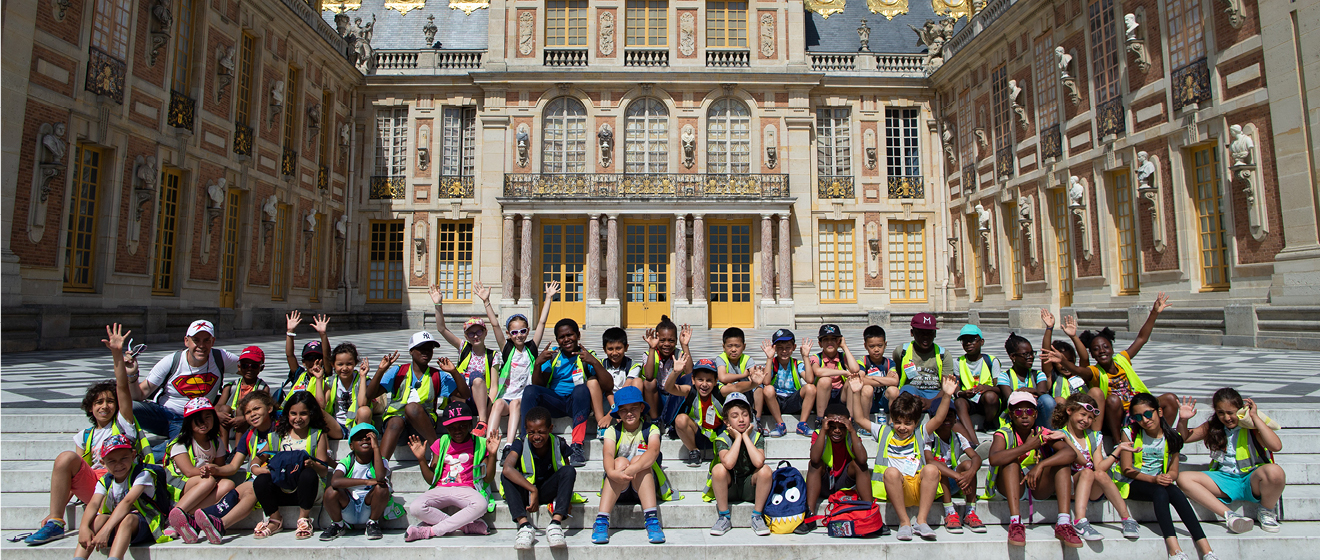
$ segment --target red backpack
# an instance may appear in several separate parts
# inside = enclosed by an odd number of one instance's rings
[[[807,517],[806,522],[823,521],[830,537],[864,537],[880,533],[884,525],[879,503],[864,501],[852,490],[842,490],[829,497],[826,515]]]

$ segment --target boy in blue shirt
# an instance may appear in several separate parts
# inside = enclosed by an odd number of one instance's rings
[[[594,377],[600,383],[602,395],[614,393],[612,378],[595,355],[580,345],[580,330],[577,322],[567,317],[557,321],[554,332],[558,347],[548,347],[539,354],[533,366],[532,382],[524,390],[522,401],[522,417],[526,417],[534,407],[540,406],[548,409],[553,417],[571,416],[573,424],[570,465],[577,469],[586,465],[586,456],[582,448],[586,431],[586,421],[593,411],[590,389],[586,383],[587,377]]]
[[[811,373],[805,366],[805,361],[810,354],[811,344],[808,340],[801,349],[802,360],[791,357],[796,346],[794,334],[789,329],[777,329],[770,340],[764,342],[762,348],[768,362],[765,384],[762,388],[765,401],[776,426],[767,434],[771,437],[782,437],[787,433],[782,413],[801,414],[797,427],[797,434],[810,437],[812,432],[805,420],[805,415],[810,413],[815,403],[816,389]],[[762,411],[758,409],[758,417]]]

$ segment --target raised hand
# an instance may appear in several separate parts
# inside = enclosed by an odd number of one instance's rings
[[[659,343],[659,338],[654,328],[647,328],[643,335],[644,340],[648,345],[651,350],[657,350]]]
[[[1180,400],[1179,417],[1182,419],[1190,420],[1196,413],[1196,399],[1189,397],[1182,397]]]
[[[1257,413],[1258,409],[1253,399],[1247,397],[1244,401],[1244,406],[1247,410],[1249,417],[1253,418],[1253,420],[1259,420]]]
[[[952,396],[958,388],[960,384],[958,379],[953,376],[945,376],[941,383],[941,389],[944,394]]]
[[[553,281],[545,284],[545,301],[551,301],[554,296],[559,292],[560,287],[560,283],[557,281]]]
[[[124,331],[122,325],[118,323],[106,326],[107,338],[102,340],[108,349],[116,353],[122,353],[125,346],[125,341],[128,335],[132,331]]]
[[[762,344],[761,347],[768,360],[772,360],[775,356],[774,345],[772,341],[768,339],[765,339]]]
[[[424,461],[426,449],[425,442],[416,435],[410,435],[407,443],[408,447],[416,459],[420,462]]]
[[[473,293],[484,302],[489,302],[490,290],[489,288],[484,286],[480,281],[474,281],[472,289]]]
[[[457,368],[448,357],[440,357],[437,361],[437,367],[441,370],[447,373],[453,374],[457,373]]]
[[[547,361],[553,358],[558,351],[559,350],[553,347],[548,346],[541,351],[538,358],[542,361]]]
[[[301,315],[298,310],[294,310],[286,315],[286,332],[294,332],[295,328],[301,323]]]
[[[366,358],[362,358],[358,366],[358,370],[359,374],[364,376],[368,373],[369,369],[369,360]]]
[[[1076,336],[1077,332],[1077,324],[1076,317],[1072,315],[1064,317],[1062,329],[1064,333],[1070,337]]]
[[[680,344],[684,347],[688,345],[691,339],[692,335],[692,330],[689,324],[683,324],[680,330],[679,337]]]
[[[315,331],[319,334],[325,334],[329,321],[329,316],[322,314],[315,316],[312,322],[312,325]]]
[[[1040,352],[1040,357],[1042,365],[1046,363],[1061,364],[1063,361],[1063,355],[1059,352],[1051,348],[1042,348]]]
[[[438,286],[434,285],[429,287],[429,293],[434,305],[441,305],[443,302],[443,294]]]
[[[800,347],[800,351],[804,361],[808,359],[810,352],[812,348],[812,342],[807,338]]]
[[[400,354],[396,351],[392,353],[381,357],[377,370],[383,372],[395,363]]]
[[[323,378],[324,374],[323,361],[318,359],[314,361],[313,365],[311,367],[308,371],[314,378],[319,379]]]
[[[1153,305],[1153,312],[1160,313],[1171,307],[1171,304],[1168,303],[1168,297],[1164,292],[1160,292],[1157,297]]]
[[[1046,328],[1053,328],[1055,325],[1055,317],[1048,309],[1042,308],[1040,311],[1040,316],[1043,323],[1045,324]]]
[[[761,385],[765,383],[766,367],[763,365],[754,365],[748,371],[749,379],[754,383]]]
[[[848,381],[850,390],[856,392],[860,392],[863,386],[862,377],[860,373],[857,375],[850,375]]]

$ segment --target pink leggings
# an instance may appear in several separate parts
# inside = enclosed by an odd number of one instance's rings
[[[407,508],[410,514],[419,520],[421,526],[430,526],[432,537],[438,537],[462,528],[483,516],[487,512],[488,501],[480,492],[470,487],[437,487],[426,492],[408,504]],[[452,507],[460,509],[452,515],[446,514],[441,509],[446,507]]]

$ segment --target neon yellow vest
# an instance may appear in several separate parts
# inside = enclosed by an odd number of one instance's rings
[[[912,343],[910,342],[904,345],[899,366],[900,379],[899,384],[900,387],[907,384],[908,380],[907,371],[911,365],[914,369],[913,358],[915,354]],[[943,363],[944,349],[937,344],[933,344],[933,348],[937,356],[937,373],[940,378],[943,378]]]
[[[975,378],[967,365],[967,359],[965,355],[958,358],[958,364],[962,390],[969,390],[978,385],[993,385],[990,368],[988,366],[990,360],[995,360],[994,356],[983,353],[980,361],[981,371],[979,379]],[[1016,389],[1016,379],[1013,387]]]
[[[1125,377],[1134,393],[1150,393],[1146,386],[1135,372],[1129,360],[1121,353],[1115,353],[1113,356],[1113,363],[1118,367]],[[1098,378],[1098,385],[1105,397],[1109,397],[1109,374],[1098,366],[1091,366],[1093,372]]]
[[[1004,424],[994,433],[1005,438],[1006,449],[1012,449],[1018,447],[1024,440],[1018,438],[1011,424]],[[1002,467],[990,466],[981,499],[991,499],[994,494],[997,476]],[[1020,462],[1020,466],[1027,467],[1034,465],[1040,460],[1040,449],[1038,448],[1025,454]],[[1031,435],[1039,435],[1041,428],[1033,426]]]
[[[473,462],[473,480],[474,488],[488,501],[487,512],[493,512],[495,508],[495,502],[490,499],[491,492],[485,480],[486,444],[486,439],[477,437],[470,438],[475,442]],[[450,436],[446,434],[440,437],[438,451],[436,458],[437,461],[430,488],[435,489],[440,479],[447,452],[451,442]]]
[[[1132,454],[1133,468],[1139,471],[1145,462],[1143,457],[1145,432],[1139,427],[1134,430],[1133,439],[1134,450]],[[1124,476],[1116,476],[1115,483],[1124,499],[1129,497],[1130,489],[1130,485],[1133,480]],[[1167,441],[1164,448],[1161,474],[1169,472],[1169,452]]]
[[[151,500],[140,496],[133,504],[133,508],[147,520],[149,529],[156,543],[166,543],[172,541],[172,538],[163,534],[163,517]],[[111,494],[112,474],[108,472],[97,481],[102,490],[103,497],[99,513],[105,515],[113,513],[108,498]],[[147,469],[153,480],[153,485],[158,491],[162,489],[169,491],[168,481],[159,480],[157,471]],[[143,471],[143,465],[135,464],[129,475],[129,484]]]
[[[661,501],[668,501],[676,499],[682,499],[682,495],[675,493],[658,458],[652,465],[652,471],[657,484],[657,498]],[[614,445],[613,454],[616,458],[620,445],[620,437],[622,433],[621,423],[617,422],[613,424]],[[649,436],[653,427],[649,422],[641,427],[643,441],[649,441]],[[607,479],[602,481],[602,490]]]

